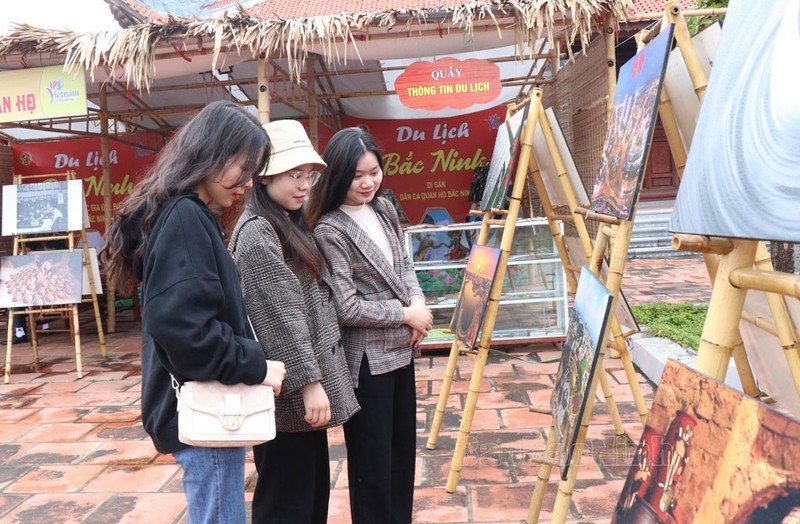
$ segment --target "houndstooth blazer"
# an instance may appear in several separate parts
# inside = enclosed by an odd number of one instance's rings
[[[304,272],[298,278],[286,264],[279,239],[269,221],[246,210],[240,218],[232,234],[229,246],[239,270],[241,283],[248,312],[256,334],[268,359],[284,362],[287,372],[280,395],[275,399],[277,431],[286,432],[312,431],[320,428],[312,428],[304,419],[305,409],[301,386],[320,380],[330,402],[331,418],[327,428],[345,423],[360,408],[354,395],[329,285],[317,281],[310,272]]]
[[[387,373],[409,364],[413,356],[419,356],[419,349],[411,347],[412,329],[403,323],[403,307],[408,306],[413,296],[424,297],[402,241],[396,210],[384,198],[377,198],[371,203],[390,242],[394,261],[394,267],[365,231],[348,215],[339,209],[326,213],[314,227],[314,237],[331,266],[333,294],[348,363],[354,385],[358,388],[358,376],[363,355],[366,353],[372,375]]]

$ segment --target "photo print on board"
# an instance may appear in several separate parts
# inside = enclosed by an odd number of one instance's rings
[[[800,50],[800,0],[778,0],[758,3],[757,7],[747,0],[731,0],[713,67],[669,227],[671,232],[800,243],[800,98],[796,95],[800,77],[797,61]]]
[[[620,69],[609,126],[590,208],[592,211],[630,221],[635,211],[640,187],[644,174],[650,146],[656,122],[661,89],[672,39],[674,26],[670,25],[668,29],[658,35]]]
[[[581,271],[578,286],[573,305],[569,314],[569,323],[556,381],[551,399],[551,405],[562,480],[566,480],[585,407],[587,396],[594,393],[589,391],[595,371],[599,354],[605,341],[605,333],[613,297],[602,283],[585,265]]]

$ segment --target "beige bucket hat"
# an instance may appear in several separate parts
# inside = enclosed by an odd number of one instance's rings
[[[313,164],[316,169],[321,170],[325,168],[326,164],[314,148],[302,124],[295,120],[279,120],[263,124],[272,144],[269,165],[263,176],[270,176],[284,173],[304,164]]]

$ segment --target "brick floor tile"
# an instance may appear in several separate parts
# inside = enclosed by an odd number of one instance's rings
[[[36,429],[39,425],[35,423],[19,422],[20,423],[6,424],[7,423],[0,424],[0,442],[4,442],[7,443],[16,441],[21,438],[26,434]]]
[[[103,466],[81,465],[46,465],[33,468],[19,479],[6,487],[5,491],[9,493],[48,493],[71,492],[79,491],[88,482],[103,470]]]
[[[152,465],[146,466],[120,465],[118,466],[110,466],[103,470],[99,475],[82,489],[87,492],[100,492],[107,491],[109,486],[115,486],[115,491],[130,492],[152,492],[157,491],[171,480],[175,475],[180,473],[180,465]]]
[[[84,458],[90,455],[98,448],[99,444],[92,442],[54,442],[52,443],[41,443],[34,445],[23,454],[19,455],[15,460],[15,463],[37,465],[76,464],[83,461]]]
[[[525,520],[533,491],[533,487],[529,484],[516,484],[504,486],[486,486],[480,485],[472,487],[471,499],[473,507],[473,522],[513,522],[517,523]],[[552,508],[552,502],[546,497],[543,507]],[[541,516],[545,516],[544,512]]]
[[[27,422],[49,423],[70,422],[81,419],[85,415],[91,411],[91,408],[59,407],[52,407],[50,408],[42,408],[34,410],[34,413],[27,417]]]
[[[143,465],[153,463],[158,454],[150,441],[126,441],[104,442],[95,442],[96,447],[91,453],[83,458],[81,462],[85,464],[136,464]]]
[[[132,523],[167,523],[175,521],[186,508],[186,500],[183,493],[115,493],[94,510],[89,517],[90,522],[123,524]]]
[[[414,523],[420,524],[435,523],[462,523],[468,521],[469,506],[467,498],[466,488],[460,485],[453,494],[447,493],[443,487],[429,488],[416,488],[414,495],[414,510],[412,519]]]
[[[514,429],[548,427],[551,423],[553,416],[532,412],[527,408],[510,408],[508,409],[501,409],[499,413],[502,421],[501,427]]]
[[[4,408],[0,410],[0,424],[5,424],[16,423],[31,416],[36,414],[39,410],[35,408]],[[32,417],[29,422],[33,421]]]
[[[62,423],[53,423],[39,424],[33,429],[20,437],[19,441],[31,442],[35,441],[42,442],[73,442],[80,439],[91,431],[95,427],[91,424],[66,422]]]
[[[81,422],[106,423],[116,423],[133,422],[139,419],[141,414],[141,410],[139,406],[101,406],[90,411],[81,418]]]
[[[54,493],[35,495],[26,499],[8,514],[3,517],[3,521],[14,524],[43,523],[79,523],[110,497],[107,493]]]
[[[84,440],[110,440],[114,441],[119,440],[145,440],[151,442],[148,436],[145,432],[140,422],[113,423],[105,423],[94,426],[92,430],[84,436]]]

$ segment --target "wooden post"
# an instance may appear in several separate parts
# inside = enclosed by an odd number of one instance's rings
[[[113,205],[111,191],[111,179],[109,155],[108,126],[107,99],[106,84],[101,84],[99,91],[100,121],[101,136],[100,138],[102,162],[102,181],[101,185],[103,194],[104,210],[104,222],[106,229],[110,223],[113,211]],[[107,317],[106,327],[109,333],[114,333],[116,329],[115,289],[111,283],[107,283],[106,295]],[[102,329],[98,322],[98,327],[102,341]],[[105,347],[103,343],[104,356],[105,358]]]
[[[526,519],[526,524],[534,524],[538,522],[544,498],[552,469],[551,465],[545,462],[540,465],[538,469],[537,478]],[[552,422],[550,428],[548,435],[545,453],[545,458],[556,457],[557,441],[555,430]]]
[[[266,54],[262,53],[259,57],[257,64],[258,71],[257,75],[258,93],[257,103],[259,120],[262,124],[270,121],[270,103],[269,80],[269,61]]]
[[[510,253],[530,158],[532,149],[536,121],[532,120],[524,126],[521,134],[519,163],[513,181],[513,187],[501,242],[501,255],[482,326],[480,339],[462,419],[446,487],[447,492],[454,493],[457,487],[469,438],[473,418],[495,322],[508,260]],[[528,118],[533,119],[541,112],[541,90],[534,90],[531,95]]]
[[[610,122],[616,87],[616,78],[617,74],[616,63],[616,36],[615,27],[616,19],[610,14],[605,14],[603,20],[603,32],[607,63],[607,75],[608,91],[606,105],[606,125],[608,126]]]
[[[746,291],[735,287],[730,283],[729,276],[734,269],[753,267],[757,245],[757,241],[733,239],[734,249],[720,261],[699,346],[696,364],[696,369],[724,382],[730,358],[735,347],[740,341],[738,326],[742,313]]]
[[[306,62],[307,72],[306,79],[309,109],[309,128],[310,140],[316,149],[319,143],[318,122],[318,109],[316,93],[316,82],[315,61],[311,60]]]
[[[691,40],[691,36],[686,25],[685,20],[681,12],[680,3],[676,0],[668,0],[665,6],[665,15],[675,26],[674,35],[684,60],[698,99],[702,102],[708,82],[697,55],[694,50]]]

